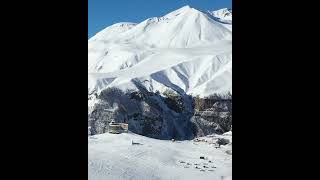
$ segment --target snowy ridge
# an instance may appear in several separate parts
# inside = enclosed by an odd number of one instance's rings
[[[172,89],[176,91],[183,91],[189,94],[205,96],[215,93],[222,93],[231,91],[232,48],[231,44],[232,40],[232,14],[228,9],[224,9],[207,13],[195,9],[188,6],[185,6],[162,17],[158,17],[150,18],[140,23],[118,23],[108,27],[97,34],[88,41],[88,85],[88,89],[89,93],[94,91],[98,92],[109,87],[116,87],[124,90],[137,88],[135,83],[138,82],[149,90],[154,92],[157,90],[162,92],[168,89]]]
[[[215,11],[209,11],[207,12],[216,18],[221,20],[224,21],[231,23],[232,23],[232,10],[225,8]]]
[[[89,40],[90,41],[95,41],[107,39],[111,38],[110,35],[114,35],[116,33],[122,33],[130,29],[136,25],[136,23],[126,22],[122,22],[111,25],[100,32],[96,34],[96,35]]]

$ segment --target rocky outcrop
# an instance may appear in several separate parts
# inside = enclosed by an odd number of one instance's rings
[[[93,106],[89,108],[88,119],[89,134],[100,134],[108,131],[108,125],[111,121],[127,123],[129,124],[129,131],[149,137],[161,139],[191,139],[195,137],[215,133],[223,133],[227,131],[231,128],[232,120],[230,109],[231,102],[216,102],[209,108],[203,111],[199,111],[195,109],[194,98],[185,94],[180,94],[174,91],[168,91],[162,94],[150,92],[142,88],[138,91],[132,91],[122,92],[121,90],[114,88],[107,88],[99,94],[90,94],[91,99],[95,98],[96,100]]]

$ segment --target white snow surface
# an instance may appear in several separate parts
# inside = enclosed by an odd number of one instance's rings
[[[231,11],[226,9],[210,12],[203,12],[187,6],[185,6],[162,17],[158,17],[150,18],[140,23],[136,23],[124,22],[115,24],[106,28],[88,40],[88,88],[89,92],[102,90],[109,87],[116,87],[124,90],[137,88],[133,81],[138,82],[149,90],[154,92],[157,90],[162,92],[167,89],[171,89],[189,94],[205,96],[215,93],[224,93],[232,90],[232,18]]]
[[[232,23],[232,10],[225,8],[215,11],[208,11],[209,15],[210,14],[221,21],[222,22],[228,23]]]
[[[184,141],[171,141],[154,139],[130,133],[116,134],[111,134],[107,133],[88,137],[88,180],[102,180],[111,179],[126,180],[130,179],[149,180],[192,180],[196,179],[207,180],[232,180],[232,156],[226,153],[227,150],[232,150],[232,135],[230,131],[229,133],[222,135],[216,135],[200,138],[208,141],[206,142],[196,142],[188,140]],[[214,144],[210,144],[210,142],[215,142],[219,136],[230,140],[231,143],[216,149]],[[132,141],[135,143],[140,143],[140,145],[132,145]],[[207,159],[200,159],[200,156],[203,156]]]

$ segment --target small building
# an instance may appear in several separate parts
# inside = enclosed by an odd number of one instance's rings
[[[112,121],[109,123],[108,132],[114,134],[119,134],[123,132],[128,132],[128,124],[124,123],[116,123],[113,121]]]

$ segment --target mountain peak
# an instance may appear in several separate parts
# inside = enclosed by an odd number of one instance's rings
[[[185,10],[190,9],[192,8],[188,5],[186,5],[182,7],[177,10]]]
[[[188,5],[186,5],[174,11],[175,12],[184,12],[195,11],[199,11],[200,13],[200,11]]]
[[[228,14],[228,10],[222,10],[211,14],[206,12],[200,11],[187,5],[180,8],[164,16],[149,18],[137,24],[124,22],[115,24],[105,29],[88,41],[88,72],[90,72],[90,90],[102,90],[109,87],[117,87],[123,90],[130,89],[136,89],[138,84],[151,91],[157,91],[163,92],[168,88],[176,91],[197,94],[202,96],[206,96],[213,92],[223,92],[231,90],[231,81],[224,82],[228,79],[231,79],[231,55],[232,23],[224,23],[229,21],[232,22]]]
[[[177,16],[181,14],[185,14],[188,13],[188,14],[192,12],[201,12],[198,10],[193,8],[188,5],[186,5],[182,7],[169,13],[163,17],[170,18],[172,18]]]

